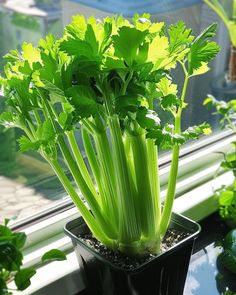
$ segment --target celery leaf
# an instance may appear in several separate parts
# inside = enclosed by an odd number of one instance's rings
[[[201,67],[203,62],[208,62],[212,60],[218,53],[220,49],[216,42],[210,41],[207,39],[214,37],[216,33],[217,26],[216,24],[212,24],[207,28],[194,40],[190,46],[190,51],[188,54],[188,72],[191,76],[193,74],[194,70],[198,70]]]

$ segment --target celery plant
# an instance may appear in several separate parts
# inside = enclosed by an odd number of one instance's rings
[[[163,23],[152,23],[146,14],[142,16],[135,15],[131,22],[121,17],[106,17],[103,22],[91,17],[86,21],[83,16],[75,16],[71,24],[65,28],[64,36],[57,40],[51,34],[36,47],[24,42],[21,53],[15,50],[6,55],[5,78],[0,79],[12,111],[1,114],[1,121],[5,126],[21,128],[25,134],[19,140],[21,151],[36,150],[48,161],[76,205],[94,236],[108,247],[132,254],[159,253],[161,240],[167,230],[170,219],[175,192],[180,144],[191,138],[196,138],[202,133],[209,131],[209,126],[205,124],[191,127],[186,130],[181,129],[182,110],[187,106],[185,100],[187,87],[190,77],[208,72],[208,62],[214,58],[220,49],[215,42],[208,40],[215,35],[216,25],[211,25],[195,39],[182,21],[166,29]],[[173,149],[173,154],[167,193],[163,211],[161,207],[158,162],[158,145],[160,149]],[[178,64],[182,67],[185,78],[181,96],[178,95],[177,85],[173,84],[170,73]],[[172,114],[174,123],[163,124],[154,109],[157,102],[165,112]],[[86,165],[76,139],[78,132],[81,132],[88,165]],[[59,162],[59,152],[63,156],[65,163],[73,179],[71,183]],[[79,198],[78,189],[80,190],[88,206]]]

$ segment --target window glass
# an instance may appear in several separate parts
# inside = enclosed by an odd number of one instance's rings
[[[102,18],[109,14],[116,13],[132,14],[136,10],[145,12],[148,6],[143,0],[136,8],[128,9],[127,1],[106,1],[106,7],[102,5],[103,1],[91,0],[85,6],[85,1],[73,0],[0,0],[0,72],[4,65],[3,55],[12,49],[20,49],[22,42],[27,41],[36,45],[41,37],[49,33],[60,36],[64,25],[70,22],[72,14],[82,14],[86,16],[94,15],[98,18]],[[38,155],[33,153],[23,154],[19,153],[16,141],[20,134],[17,130],[4,131],[0,126],[0,220],[4,217],[19,219],[32,215],[38,211],[53,205],[65,196],[64,191],[49,165]],[[199,1],[182,1],[187,4],[177,5],[178,1],[160,1],[161,4],[153,5],[154,1],[148,0],[151,4],[152,20],[164,21],[168,24],[173,23],[181,19],[185,21],[188,26],[193,28],[194,35],[214,21],[220,23],[216,41],[222,46],[222,50],[215,62],[211,65],[212,70],[202,77],[197,77],[191,81],[188,91],[187,100],[191,105],[184,114],[183,128],[190,125],[198,124],[204,121],[210,122],[215,129],[217,125],[217,117],[211,116],[211,112],[206,110],[201,104],[207,93],[213,93],[220,97],[221,89],[216,82],[224,77],[224,72],[226,67],[229,43],[227,32],[224,26],[213,12]],[[176,84],[182,85],[182,71],[178,69],[173,73]],[[0,99],[0,111],[4,110],[4,97]],[[104,12],[107,6],[109,12]]]

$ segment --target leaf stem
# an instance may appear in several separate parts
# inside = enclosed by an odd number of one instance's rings
[[[68,131],[66,134],[72,151],[76,162],[83,177],[87,184],[94,196],[98,195],[97,194],[94,184],[92,180],[85,164],[83,158],[79,149],[78,144],[75,138],[74,131]]]
[[[103,228],[99,226],[99,223],[94,219],[96,219],[87,208],[74,189],[70,181],[67,177],[64,172],[61,168],[57,161],[52,161],[48,158],[46,157],[47,160],[50,164],[54,170],[67,192],[71,197],[73,201],[78,208],[89,227],[92,232],[97,239],[99,239],[106,245],[112,246],[113,249],[115,246],[114,244],[115,242],[107,237],[105,233]]]
[[[122,92],[121,90],[121,95],[125,95],[127,90],[127,88],[132,78],[133,74],[133,70],[130,70],[129,74],[128,72],[128,76],[126,80],[123,85]]]
[[[115,168],[113,164],[110,145],[109,144],[107,136],[105,129],[104,131],[98,134],[94,135],[94,139],[97,152],[97,157],[99,161],[101,171],[105,185],[106,191],[104,195],[103,203],[106,214],[110,215],[113,224],[118,227],[119,223],[117,205],[117,194],[116,189],[115,172]]]
[[[167,193],[165,201],[161,219],[160,230],[161,235],[164,236],[167,230],[170,221],[172,210],[174,200],[175,196],[177,177],[178,172],[179,156],[179,152],[180,148],[179,145],[174,145],[172,154],[172,158],[170,171],[167,190]],[[181,122],[182,106],[184,103],[189,77],[187,73],[185,76],[183,88],[181,98],[181,104],[177,112],[175,119],[175,134],[181,134]]]
[[[122,135],[117,115],[113,115],[108,121],[110,126],[112,146],[113,150],[113,158],[115,169],[117,184],[117,196],[119,203],[118,209],[119,211],[119,233],[120,249],[125,251],[132,252],[140,238],[140,230],[135,213],[135,207],[134,194],[131,190],[131,186],[129,182],[129,176]]]
[[[131,148],[133,152],[133,158],[137,190],[138,216],[139,217],[138,222],[140,223],[142,231],[142,239],[145,247],[150,249],[154,253],[159,252],[160,240],[159,235],[159,231],[157,226],[159,222],[158,217],[158,211],[156,207],[156,195],[153,195],[151,187],[149,169],[148,154],[147,156],[148,151],[145,138],[145,134],[136,134],[134,135],[130,135],[129,139],[131,143]],[[152,163],[152,165],[156,163]]]
[[[59,136],[57,137],[58,141],[57,141],[63,156],[68,167],[74,179],[76,184],[81,191],[82,194],[86,200],[95,217],[98,219],[107,235],[109,236],[113,236],[114,232],[114,228],[112,224],[111,223],[107,223],[102,214],[101,209],[97,200],[97,192],[95,196],[91,190],[85,181],[81,172],[78,168],[64,140],[63,136],[57,129],[57,127],[54,121],[54,115],[50,104],[47,100],[47,98],[42,95],[43,100],[48,113],[49,118],[53,127],[54,127],[55,133]]]

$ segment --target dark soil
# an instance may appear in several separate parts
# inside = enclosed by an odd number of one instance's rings
[[[126,255],[117,250],[118,251],[113,251],[104,246],[89,233],[85,235],[79,235],[78,237],[81,241],[101,255],[106,259],[119,268],[126,270],[133,270],[138,268],[142,265],[146,263],[156,257],[158,255],[151,254],[147,254],[149,255],[143,257],[129,256]],[[161,249],[161,253],[165,252],[170,248],[189,236],[191,233],[180,231],[176,229],[169,229],[166,234],[162,242]]]

